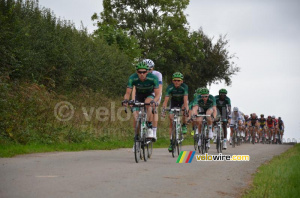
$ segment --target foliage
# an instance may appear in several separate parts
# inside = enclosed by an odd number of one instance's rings
[[[28,81],[44,85],[49,89],[56,90],[71,90],[82,86],[97,90],[110,95],[119,95],[124,93],[123,88],[126,84],[128,76],[132,73],[131,61],[129,57],[120,51],[114,46],[107,45],[106,42],[99,38],[94,38],[87,34],[86,30],[76,30],[73,24],[68,21],[64,21],[57,19],[49,9],[40,9],[38,5],[38,1],[28,1],[0,0],[0,16],[1,22],[0,29],[1,33],[0,40],[0,65],[2,74],[9,76],[10,79],[17,80]],[[113,79],[109,81],[106,79]]]
[[[156,69],[160,71],[168,80],[174,71],[180,71],[186,76],[185,81],[189,86],[190,96],[197,87],[206,86],[207,84],[223,80],[229,85],[231,82],[230,77],[240,70],[231,60],[234,56],[230,55],[226,48],[228,42],[225,37],[221,36],[215,45],[212,40],[204,34],[202,30],[190,32],[187,20],[184,11],[189,4],[189,0],[174,0],[156,1],[152,0],[142,1],[112,0],[103,0],[104,11],[100,14],[100,21],[98,21],[99,31],[105,27],[109,27],[111,32],[112,29],[117,32],[122,30],[129,35],[137,38],[143,53],[142,58],[149,58],[154,60]]]

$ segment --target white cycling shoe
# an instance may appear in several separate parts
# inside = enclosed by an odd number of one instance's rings
[[[201,146],[201,139],[199,139],[198,142],[198,146]]]
[[[213,137],[213,132],[211,131],[209,131],[208,136],[209,139],[212,139]]]
[[[154,137],[153,134],[153,129],[149,128],[148,131],[147,138],[153,138]]]
[[[228,141],[224,140],[223,143],[223,149],[226,150],[227,148],[227,143],[226,142]]]

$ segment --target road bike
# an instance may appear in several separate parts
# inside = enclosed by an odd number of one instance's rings
[[[226,119],[222,120],[220,119],[218,122],[217,121],[215,126],[214,129],[215,130],[217,135],[216,140],[216,148],[218,153],[222,153],[223,147],[224,134],[223,129],[223,122],[224,122],[228,121]]]
[[[184,111],[184,115],[186,116],[187,114],[185,109],[182,110],[181,108],[177,107],[172,107],[174,108],[163,109],[163,113],[165,111],[172,112],[174,113],[174,117],[172,123],[172,131],[171,136],[172,136],[171,140],[172,150],[172,157],[174,158],[177,150],[177,155],[179,156],[182,147],[182,143],[184,139],[184,137],[182,133],[181,117],[180,112],[183,111]]]
[[[136,120],[135,134],[134,141],[134,154],[136,163],[138,163],[141,158],[145,161],[147,161],[152,156],[153,146],[152,138],[147,138],[148,133],[147,118],[147,113],[146,106],[151,104],[149,103],[136,102],[131,100],[132,101],[123,101],[122,104],[127,102],[130,107],[132,112],[133,112],[132,108],[135,107],[139,108],[138,116]],[[155,107],[152,112],[154,114],[156,110],[155,111]],[[127,114],[127,109],[125,106],[125,111]]]

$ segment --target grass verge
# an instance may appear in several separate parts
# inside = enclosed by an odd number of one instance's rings
[[[127,139],[121,141],[119,140],[95,141],[90,141],[78,143],[63,143],[47,144],[33,143],[24,145],[15,143],[0,144],[0,157],[12,157],[18,155],[24,154],[39,153],[47,152],[66,151],[72,151],[95,150],[109,150],[121,148],[131,148],[133,145],[133,140]],[[157,142],[154,143],[154,148],[168,148],[170,141],[166,138],[159,138]],[[191,135],[187,135],[182,145],[193,145],[193,139]]]
[[[244,192],[242,198],[257,197],[300,197],[300,144],[296,144],[296,145],[284,153],[280,155],[275,157],[269,162],[259,167],[257,172],[254,177],[252,186]]]

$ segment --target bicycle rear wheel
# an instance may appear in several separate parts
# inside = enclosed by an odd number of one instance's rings
[[[141,151],[141,142],[139,136],[141,128],[141,122],[140,120],[136,122],[135,132],[134,145],[134,151],[135,159],[136,163],[138,163],[142,156]]]
[[[198,147],[198,141],[199,139],[198,134],[194,134],[194,150],[196,151]]]
[[[236,130],[234,129],[233,128],[234,132],[233,130],[232,141],[232,148],[235,148],[236,140]]]
[[[143,142],[143,148],[142,146],[143,150],[143,156],[145,162],[146,160],[147,162],[149,153],[148,150],[149,148],[147,142],[146,144],[146,139],[144,135]]]
[[[177,147],[177,151],[178,157],[180,155],[182,144],[182,134],[180,131],[178,137],[179,137],[177,141],[176,140],[177,145],[176,143]]]
[[[150,143],[148,145],[148,158],[151,158],[153,149],[153,143],[151,140]]]

